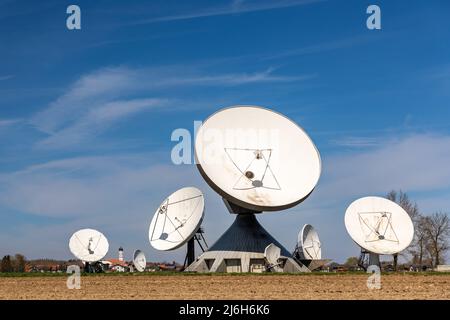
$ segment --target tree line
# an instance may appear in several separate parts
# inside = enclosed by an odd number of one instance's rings
[[[25,272],[26,260],[24,256],[20,254],[17,254],[13,256],[7,255],[2,258],[0,265],[0,272]]]
[[[435,267],[438,265],[445,263],[445,257],[450,248],[449,242],[450,234],[450,222],[448,213],[440,211],[427,215],[423,214],[419,209],[417,203],[410,200],[407,194],[402,191],[390,191],[386,198],[397,203],[407,212],[413,221],[414,229],[414,237],[411,245],[407,248],[406,252],[410,255],[412,264],[421,267],[425,265]],[[396,264],[396,256],[394,256],[394,268]]]

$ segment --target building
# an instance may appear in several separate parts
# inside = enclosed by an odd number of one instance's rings
[[[450,272],[450,265],[439,265],[436,267],[436,271],[439,272]]]
[[[131,264],[125,261],[124,260],[124,250],[121,246],[118,251],[118,259],[110,259],[102,261],[102,263],[106,266],[108,270],[116,272],[129,272],[132,268]]]
[[[116,272],[128,272],[130,269],[130,267],[128,263],[122,260],[118,259],[110,259],[102,261],[103,264],[107,266],[108,270]]]
[[[117,258],[121,261],[124,261],[123,250],[122,246],[121,248],[120,246],[119,250],[118,254],[119,252],[119,258]]]

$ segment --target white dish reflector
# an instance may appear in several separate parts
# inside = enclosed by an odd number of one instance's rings
[[[313,226],[309,224],[305,224],[301,231],[299,235],[298,241],[298,245],[301,249],[301,251],[305,260],[321,260],[321,243],[317,232]]]
[[[149,227],[149,239],[150,243],[155,249],[164,251],[177,249],[192,238],[202,222],[204,211],[204,197],[201,191],[193,187],[187,187],[179,190],[172,194],[166,199],[162,203],[155,213]]]
[[[402,251],[408,247],[413,240],[414,232],[414,227],[411,219],[407,212],[396,203],[384,198],[376,197],[366,197],[354,201],[348,208],[345,215],[345,225],[348,232],[352,238],[358,245],[372,253],[381,254],[394,254]]]
[[[233,203],[245,208],[257,211],[274,211],[286,209],[294,206],[306,199],[314,189],[319,179],[321,172],[321,162],[320,155],[315,145],[305,131],[294,122],[283,115],[265,108],[253,106],[235,106],[218,111],[206,119],[198,131],[195,142],[195,154],[199,171],[210,186],[223,197]]]
[[[272,243],[265,248],[264,256],[271,265],[278,265],[278,260],[280,257],[281,253],[281,249]]]
[[[107,239],[102,233],[96,230],[92,229],[83,229],[74,233],[71,237],[69,241],[69,246],[70,250],[74,256],[83,261],[88,262],[96,262],[102,259],[108,252],[109,246]]]

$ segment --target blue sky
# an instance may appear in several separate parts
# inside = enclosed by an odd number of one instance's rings
[[[211,244],[222,234],[233,219],[214,192],[203,181],[193,165],[176,166],[171,163],[170,152],[175,143],[170,140],[171,132],[179,127],[192,130],[194,120],[202,120],[219,108],[239,104],[251,104],[269,107],[285,114],[305,128],[319,148],[323,161],[323,173],[317,189],[307,201],[287,211],[261,215],[260,222],[289,249],[293,248],[298,230],[306,223],[312,223],[320,232],[325,257],[341,261],[359,251],[346,233],[343,218],[346,207],[359,196],[385,194],[392,189],[404,189],[425,214],[450,210],[450,23],[448,16],[450,5],[447,1],[297,1],[293,0],[231,1],[28,1],[0,0],[0,190],[0,255],[20,252],[31,258],[42,257],[69,258],[68,239],[75,229],[93,227],[103,231],[110,239],[110,256],[116,256],[116,248],[123,246],[128,259],[136,247],[145,251],[151,260],[183,260],[185,249],[161,253],[152,249],[147,240],[148,225],[155,209],[166,196],[178,188],[187,185],[197,186],[206,193],[205,235]],[[66,27],[66,7],[76,3],[81,7],[82,30],[69,31]],[[369,4],[379,4],[382,15],[382,30],[368,30],[366,9]]]

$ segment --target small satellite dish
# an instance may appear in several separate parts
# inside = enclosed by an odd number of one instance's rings
[[[264,256],[267,260],[271,266],[275,266],[279,264],[278,259],[280,258],[281,254],[281,249],[272,243],[266,247],[264,252]]]
[[[309,224],[305,224],[299,234],[298,241],[298,247],[301,248],[301,252],[303,255],[302,259],[309,260],[321,260],[321,243],[317,232],[313,226]]]
[[[210,116],[199,129],[195,141],[195,154],[198,168],[202,176],[213,189],[228,201],[244,208],[256,211],[274,211],[286,209],[294,206],[306,199],[312,192],[318,182],[321,172],[321,162],[320,155],[316,147],[304,130],[291,120],[276,112],[264,108],[253,106],[234,106],[217,112]]]
[[[109,246],[107,239],[102,233],[96,230],[92,229],[83,229],[74,233],[71,237],[69,242],[69,246],[70,250],[74,256],[83,261],[88,262],[96,262],[102,259],[108,252]]]
[[[193,187],[186,187],[175,192],[165,199],[156,211],[150,224],[149,231],[149,239],[150,243],[155,249],[164,251],[177,249],[192,238],[201,225],[204,213],[204,197],[201,191]]]
[[[409,246],[413,239],[414,233],[414,229],[412,221],[407,212],[396,203],[384,198],[376,197],[366,197],[354,201],[348,208],[345,214],[345,225],[348,232],[354,241],[361,247],[372,253],[379,254],[393,254],[401,252]]]
[[[133,257],[133,264],[135,267],[139,272],[143,272],[145,270],[146,266],[146,258],[144,253],[140,250],[135,250]]]

